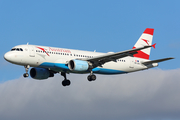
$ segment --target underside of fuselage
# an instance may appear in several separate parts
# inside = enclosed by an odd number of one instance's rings
[[[37,67],[45,68],[49,68],[54,71],[58,73],[61,72],[73,73],[82,74],[90,73],[90,71],[88,70],[79,72],[75,71],[71,71],[68,66],[67,64],[57,63],[43,63],[39,66]],[[92,69],[93,73],[100,74],[106,74],[110,75],[117,74],[121,74],[128,73],[128,72],[120,70],[109,69],[107,68],[95,67],[97,68]]]

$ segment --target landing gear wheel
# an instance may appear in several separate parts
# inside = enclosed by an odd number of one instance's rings
[[[90,75],[87,77],[88,81],[95,81],[96,80],[96,76],[93,74],[94,75]]]
[[[65,86],[69,86],[71,84],[70,79],[69,81],[66,77],[66,73],[65,72],[61,72],[61,74],[64,78],[63,82],[62,80],[62,85]]]
[[[69,86],[71,84],[70,80],[63,80],[62,83],[63,86]]]
[[[30,76],[29,75],[28,73],[24,73],[23,75],[25,78]]]
[[[95,75],[91,75],[91,78],[94,82],[96,80],[96,76]]]
[[[88,75],[87,79],[89,80],[87,81],[93,81],[91,79],[91,75]]]

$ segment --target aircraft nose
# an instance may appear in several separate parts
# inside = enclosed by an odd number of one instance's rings
[[[12,54],[8,52],[6,54],[5,52],[4,58],[5,60],[10,62],[12,58]]]

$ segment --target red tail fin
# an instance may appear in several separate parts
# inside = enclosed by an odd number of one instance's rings
[[[152,41],[154,30],[155,29],[150,28],[146,28],[145,30],[136,43],[133,48],[133,49],[136,48],[145,46],[150,45],[152,45]],[[137,57],[145,59],[149,59],[151,48],[146,48],[148,49],[144,49],[137,52],[139,53],[135,54],[134,53],[134,57]],[[155,45],[154,43],[153,47],[155,48],[156,43]]]

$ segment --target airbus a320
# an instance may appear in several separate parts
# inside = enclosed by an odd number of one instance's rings
[[[59,73],[64,77],[62,84],[64,86],[68,86],[72,83],[67,79],[66,74],[69,73],[74,73],[81,74],[90,73],[86,78],[90,81],[96,81],[96,74],[107,74],[105,75],[121,74],[133,72],[147,69],[157,67],[159,62],[169,60],[174,58],[171,57],[162,59],[154,60],[149,60],[150,53],[151,47],[155,47],[156,44],[152,44],[154,29],[150,28],[147,28],[140,37],[132,49],[114,53],[114,52],[103,53],[78,50],[62,48],[58,48],[45,46],[33,45],[25,44],[27,45],[19,45],[14,47],[8,52],[4,56],[5,60],[11,63],[19,65],[24,66],[26,72],[22,75],[25,77],[29,77],[28,71],[31,66],[30,75],[33,79],[42,80],[47,79],[50,77],[54,77],[54,74]]]

